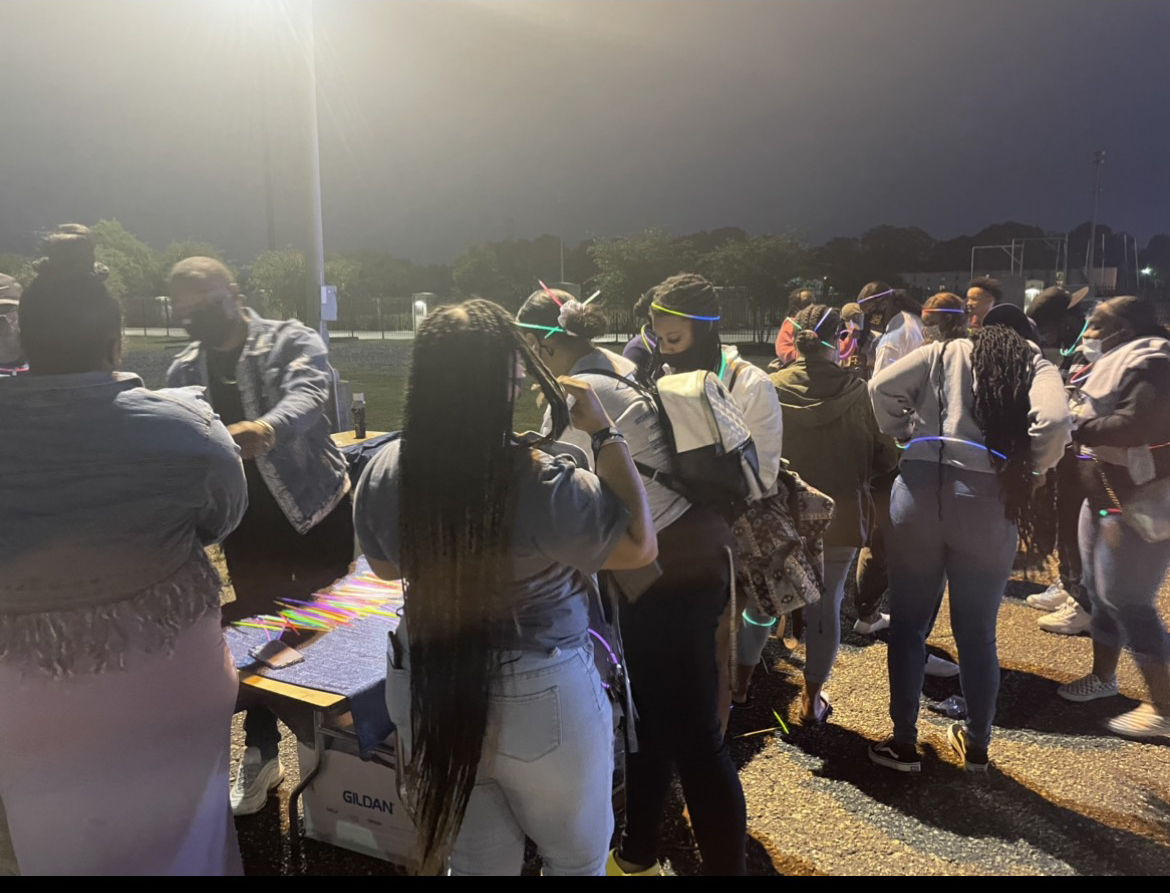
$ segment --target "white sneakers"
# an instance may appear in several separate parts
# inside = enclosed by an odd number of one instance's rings
[[[1053,612],[1064,606],[1070,595],[1059,583],[1054,583],[1043,592],[1027,596],[1026,603],[1029,607],[1047,612]]]
[[[886,613],[878,613],[875,620],[868,621],[858,618],[853,627],[853,631],[861,635],[871,635],[888,628],[890,624],[890,615]]]
[[[960,674],[959,664],[933,654],[928,654],[926,659],[925,668],[925,675],[938,678],[952,678]]]
[[[1086,702],[1119,694],[1118,684],[1116,679],[1107,682],[1100,679],[1095,674],[1090,674],[1059,687],[1058,694],[1064,699],[1075,702]]]
[[[279,786],[284,776],[284,771],[279,758],[263,761],[258,747],[247,747],[237,771],[237,777],[230,794],[230,804],[233,815],[238,816],[252,815],[262,810],[268,800],[269,792]]]
[[[1170,737],[1170,716],[1162,713],[1150,703],[1141,703],[1134,709],[1109,720],[1106,725],[1110,732],[1120,736],[1140,739],[1156,737]],[[1086,702],[1119,694],[1117,681],[1104,682],[1092,673],[1058,688],[1058,694],[1067,700],[1077,702]]]
[[[1133,738],[1170,737],[1170,716],[1162,714],[1150,703],[1142,703],[1137,708],[1108,721],[1107,726],[1112,733],[1122,736]]]
[[[1057,634],[1075,636],[1088,632],[1091,624],[1091,616],[1073,597],[1068,597],[1063,605],[1053,612],[1038,619],[1037,624],[1045,631]]]

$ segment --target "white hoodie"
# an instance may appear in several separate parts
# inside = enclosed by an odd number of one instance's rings
[[[725,360],[722,380],[741,409],[756,447],[761,483],[768,494],[773,493],[781,464],[783,426],[782,411],[774,385],[766,372],[740,357],[736,347],[725,344],[722,348]]]

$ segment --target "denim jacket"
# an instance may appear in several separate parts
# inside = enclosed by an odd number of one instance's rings
[[[250,309],[243,309],[249,327],[236,374],[246,417],[268,423],[276,433],[276,445],[269,453],[256,458],[256,466],[288,520],[298,532],[304,534],[328,515],[350,490],[345,460],[331,438],[331,426],[325,411],[331,393],[333,376],[324,344],[315,332],[296,320],[280,321],[263,319]],[[206,349],[195,341],[176,357],[167,374],[168,387],[208,386]]]
[[[247,505],[247,489],[237,447],[198,391],[147,391],[138,377],[127,373],[94,372],[51,376],[28,375],[0,380],[0,617],[0,661],[26,662],[55,674],[97,671],[119,663],[127,651],[165,648],[194,621],[219,607],[220,582],[204,553],[204,546],[221,541],[240,522]]]

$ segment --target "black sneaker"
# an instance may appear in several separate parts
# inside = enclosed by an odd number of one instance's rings
[[[947,739],[952,748],[964,762],[964,767],[966,771],[981,773],[987,773],[989,766],[989,756],[986,748],[980,748],[970,744],[963,723],[955,722],[948,728]]]
[[[921,760],[916,745],[898,741],[891,736],[883,741],[870,744],[868,751],[870,760],[875,764],[901,772],[921,772]]]

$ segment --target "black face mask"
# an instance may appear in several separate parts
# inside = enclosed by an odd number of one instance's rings
[[[676,372],[684,372],[710,368],[712,364],[712,358],[716,355],[712,345],[705,340],[697,339],[692,345],[682,352],[667,354],[662,354],[662,361],[667,364]]]
[[[191,314],[184,327],[193,340],[197,340],[209,347],[216,348],[226,341],[231,332],[234,320],[225,314],[219,306],[206,306]]]

